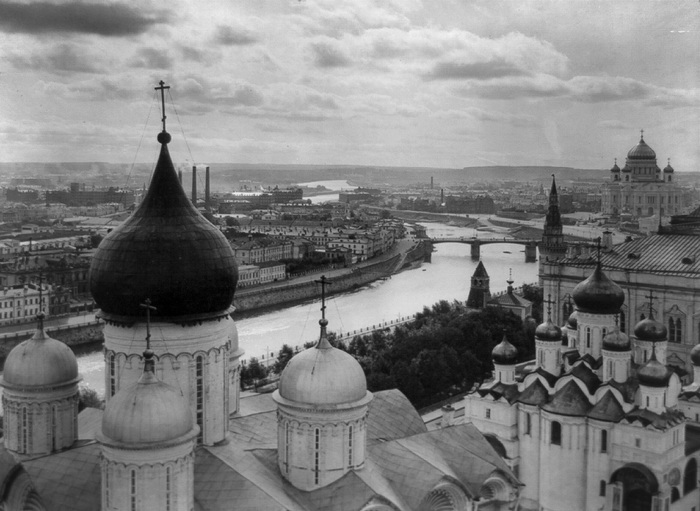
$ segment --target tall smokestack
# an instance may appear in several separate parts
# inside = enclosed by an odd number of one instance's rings
[[[430,187],[432,191],[434,184],[434,178],[435,177],[431,176],[430,181]]]
[[[181,185],[182,185],[182,176],[183,178],[182,170],[178,170],[178,178]]]
[[[196,166],[192,166],[192,201],[196,208],[197,202],[197,170]]]
[[[208,213],[210,210],[210,168],[211,167],[207,166],[205,172],[205,208]]]
[[[444,189],[441,189],[441,198],[440,203],[443,204],[444,204]]]

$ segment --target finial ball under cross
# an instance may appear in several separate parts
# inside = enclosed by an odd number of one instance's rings
[[[167,117],[165,113],[164,92],[171,87],[166,85],[162,79],[159,83],[159,87],[155,87],[155,90],[159,90],[161,92],[162,114],[162,132],[158,134],[157,138],[159,143],[164,144],[168,144],[171,140],[172,137],[170,135],[166,130],[166,119]]]

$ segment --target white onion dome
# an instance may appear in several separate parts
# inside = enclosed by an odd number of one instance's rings
[[[650,315],[650,317],[640,321],[636,325],[634,329],[634,334],[637,339],[641,341],[654,342],[659,342],[667,340],[667,328],[662,324],[654,319],[653,315]]]
[[[327,340],[325,330],[328,321],[323,318],[320,322],[322,328],[320,340],[315,347],[306,350],[294,356],[289,362],[281,374],[279,385],[279,396],[284,399],[296,403],[320,407],[353,403],[365,399],[368,393],[365,374],[357,360],[349,354],[332,346]]]
[[[156,444],[168,444],[174,441],[184,441],[189,437],[194,437],[199,431],[194,421],[190,407],[181,391],[157,379],[153,371],[153,353],[148,350],[144,353],[145,363],[144,371],[137,383],[121,390],[110,399],[106,405],[103,416],[101,442],[109,444],[115,443],[133,448],[149,446]]]
[[[43,329],[43,314],[39,314],[39,326],[33,336],[13,348],[7,356],[4,367],[3,384],[8,386],[19,387],[45,387],[75,383],[79,381],[78,366],[76,358],[71,349],[64,343],[48,336]]]
[[[651,147],[647,145],[642,136],[639,143],[635,146],[630,149],[626,157],[630,160],[656,160],[656,155],[654,151]]]
[[[578,311],[574,310],[569,316],[567,321],[567,325],[569,329],[573,330],[577,330],[578,320]]]
[[[536,328],[535,332],[535,336],[537,340],[546,341],[552,341],[561,342],[562,330],[552,322],[550,317],[547,321],[541,324]]]
[[[690,357],[692,362],[694,366],[700,366],[700,344],[696,344],[691,350],[690,353]]]
[[[607,277],[600,267],[597,263],[595,270],[588,278],[576,285],[572,293],[574,301],[578,310],[583,312],[597,314],[617,314],[624,302],[624,293],[620,286]]]
[[[512,365],[516,363],[518,356],[518,350],[507,339],[504,334],[503,340],[497,345],[496,345],[492,351],[492,359],[494,363],[502,365]]]
[[[603,349],[609,351],[623,352],[630,351],[631,345],[629,337],[618,328],[604,336],[603,342]]]
[[[96,250],[90,267],[89,284],[92,295],[102,312],[122,316],[141,316],[144,312],[140,306],[148,297],[158,308],[158,315],[162,317],[217,313],[230,308],[238,278],[238,272],[233,251],[223,233],[200,213],[186,195],[179,181],[167,148],[171,136],[163,130],[158,137],[162,149],[147,193],[138,208],[126,221],[107,235]]]
[[[659,362],[656,358],[655,351],[652,351],[652,356],[649,361],[638,370],[637,375],[640,384],[650,387],[654,387],[658,388],[665,387],[670,379],[671,373],[667,367]]]

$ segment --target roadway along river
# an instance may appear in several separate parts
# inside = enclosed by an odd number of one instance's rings
[[[440,300],[466,300],[469,291],[470,279],[477,263],[471,260],[469,245],[455,244],[437,244],[431,263],[425,263],[419,268],[405,271],[386,280],[376,282],[353,292],[332,296],[327,302],[327,315],[330,331],[350,331],[415,313]],[[273,356],[283,344],[299,345],[317,338],[319,331],[320,297],[318,301],[240,318],[235,317],[238,328],[240,346],[246,351],[243,358]],[[516,285],[537,282],[537,263],[524,263],[524,246],[513,244],[497,244],[481,246],[481,256],[490,278],[491,292],[505,291],[510,268]],[[86,384],[102,393],[104,389],[103,373],[104,365],[102,351],[79,355],[79,368]],[[426,223],[429,236],[472,237],[475,233],[474,229],[456,227],[435,223]],[[489,237],[489,233],[478,233],[482,237]]]

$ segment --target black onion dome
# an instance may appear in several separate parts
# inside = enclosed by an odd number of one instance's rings
[[[148,298],[156,308],[158,316],[167,317],[218,312],[225,310],[231,305],[238,278],[238,271],[230,245],[222,233],[199,213],[187,197],[179,181],[167,148],[170,136],[163,131],[157,139],[162,143],[160,155],[146,196],[138,208],[123,224],[112,231],[103,239],[95,253],[90,269],[89,282],[92,296],[104,313],[138,317],[144,314],[141,304]]]
[[[614,173],[619,173],[621,171],[616,162],[613,167],[609,170]]]
[[[663,170],[664,173],[673,173],[674,171],[673,167],[670,165],[670,161],[668,164]]]
[[[621,332],[619,328],[611,332],[606,335],[603,340],[603,349],[609,351],[615,351],[619,352],[630,351],[631,345],[629,338],[625,333]]]
[[[692,363],[696,366],[700,366],[700,344],[697,344],[692,348],[690,352],[690,356]]]
[[[671,373],[666,366],[662,364],[656,359],[655,352],[652,352],[652,357],[647,363],[638,370],[637,375],[640,384],[650,387],[664,387],[666,386],[671,375]]]
[[[578,310],[589,313],[598,314],[617,314],[624,302],[624,292],[619,286],[605,275],[598,264],[592,274],[585,280],[576,285],[572,293],[574,301]]]
[[[562,330],[552,322],[550,318],[547,321],[541,324],[536,328],[535,332],[535,336],[537,340],[546,341],[552,341],[561,342]]]
[[[630,149],[626,157],[631,160],[655,160],[656,156],[655,152],[651,147],[647,145],[642,137],[637,145]]]
[[[518,349],[510,343],[504,335],[502,342],[496,345],[492,351],[492,359],[494,363],[502,365],[511,365],[516,363],[518,356]]]
[[[656,342],[665,341],[667,338],[667,329],[663,324],[657,321],[651,315],[650,317],[642,320],[635,325],[634,332],[636,338],[641,341]]]
[[[572,330],[576,330],[577,329],[578,321],[578,311],[574,310],[569,316],[567,323],[568,328]]]

